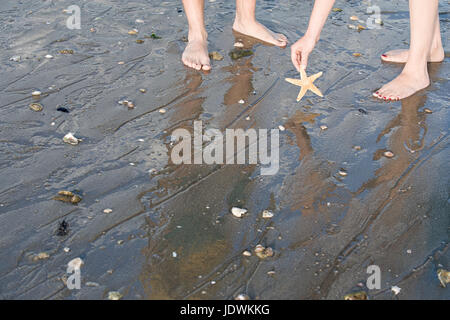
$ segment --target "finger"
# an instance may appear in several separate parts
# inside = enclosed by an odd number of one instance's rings
[[[305,52],[302,52],[301,59],[301,60],[300,64],[303,69],[306,69],[308,62],[309,53]]]
[[[291,48],[291,60],[294,66],[297,70],[298,71],[299,71],[300,63],[299,65],[298,55],[295,49]]]

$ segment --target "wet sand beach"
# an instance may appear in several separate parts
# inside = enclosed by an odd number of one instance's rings
[[[297,103],[298,88],[284,81],[284,77],[299,78],[290,61],[290,50],[268,46],[246,39],[236,39],[231,29],[235,8],[234,1],[206,1],[205,16],[209,38],[209,51],[218,51],[225,59],[212,62],[212,72],[204,73],[185,68],[180,59],[187,35],[187,24],[181,1],[107,0],[81,1],[81,30],[70,30],[65,26],[71,1],[2,1],[0,10],[0,299],[107,299],[109,291],[119,291],[124,299],[232,299],[241,292],[253,299],[341,299],[350,292],[365,291],[370,299],[450,299],[450,290],[441,286],[436,273],[439,268],[450,270],[449,237],[449,102],[450,95],[448,53],[443,63],[428,64],[432,86],[404,100],[387,104],[371,97],[372,92],[397,75],[402,66],[380,62],[380,55],[389,50],[409,47],[409,18],[407,1],[377,1],[383,22],[382,29],[349,30],[350,15],[366,21],[368,1],[338,1],[335,5],[343,10],[331,13],[319,43],[309,59],[308,74],[324,73],[315,83],[325,95],[322,99],[310,92]],[[264,129],[286,127],[280,134],[280,169],[276,175],[262,176],[258,165],[175,165],[170,161],[171,133],[180,127],[192,131],[194,121],[201,120],[205,129],[247,128]],[[306,29],[313,1],[282,1],[258,1],[257,18],[267,26],[296,42]],[[81,269],[81,290],[70,290],[64,285],[67,263],[78,256],[85,262]],[[448,49],[450,2],[441,0],[439,11],[444,48]],[[381,289],[366,289],[367,267],[374,264],[381,268]],[[234,61],[228,56],[236,40],[241,40],[254,54]],[[75,205],[51,199],[62,189],[81,195],[82,201]],[[264,260],[257,257],[253,250],[258,243],[273,249],[275,255]],[[77,146],[63,143],[63,137],[70,132],[82,140]],[[230,213],[232,207],[246,208],[248,212],[241,220]],[[58,226],[64,219],[68,224],[68,235],[57,235]],[[28,107],[31,102],[40,102],[44,109],[37,113]],[[129,99],[136,105],[131,110],[117,101]],[[274,213],[271,219],[262,219],[263,209]],[[40,99],[31,98],[32,91],[42,91]],[[391,159],[382,155],[387,149],[395,154]],[[393,285],[402,289],[396,296],[390,289]],[[252,253],[248,258],[242,254],[246,249]],[[40,259],[34,258],[40,253],[48,253]],[[137,36],[127,33],[137,28]]]

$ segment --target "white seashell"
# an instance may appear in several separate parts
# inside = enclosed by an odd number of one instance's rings
[[[144,20],[140,19],[136,19],[135,22],[138,23],[144,23]]]
[[[264,210],[262,213],[262,217],[267,219],[268,218],[272,218],[274,215],[271,211],[267,210]]]
[[[251,252],[250,252],[246,250],[246,252],[245,250],[242,254],[247,257],[251,256]]]
[[[159,109],[159,113],[164,114],[166,113],[166,110],[164,108],[160,108],[162,109]]]
[[[250,300],[249,296],[245,294],[238,294],[235,298],[235,300]]]
[[[322,130],[326,130],[329,128],[325,125],[321,125],[320,128]]]
[[[63,251],[67,253],[70,252],[70,248],[69,247],[66,247],[62,250],[65,250]]]
[[[69,132],[69,133],[64,136],[63,139],[64,142],[72,145],[76,145],[83,140],[76,138],[73,134]]]
[[[234,207],[231,209],[231,213],[236,217],[241,218],[247,211],[248,210],[236,207]]]
[[[244,46],[244,44],[243,43],[238,41],[238,43],[237,41],[234,45],[234,47],[239,48],[245,47]]]
[[[398,295],[400,293],[401,289],[401,288],[397,286],[393,286],[392,285],[391,290],[394,294],[394,295]]]
[[[172,252],[172,257],[175,258],[177,257],[177,253],[176,252]]]
[[[108,208],[106,209],[104,209],[103,212],[107,214],[111,213],[114,211],[112,209]]]
[[[285,131],[285,127],[281,125],[278,126],[278,127],[280,131]]]
[[[77,257],[77,258],[71,260],[68,264],[68,268],[70,268],[72,270],[80,270],[81,266],[85,263],[84,262],[81,258]]]
[[[21,58],[21,57],[17,55],[18,56],[14,56],[9,59],[10,61],[19,62]]]
[[[243,104],[246,102],[242,99],[238,101],[239,104]]]
[[[32,94],[32,96],[40,96],[41,95],[41,91],[35,90],[37,91],[33,91]]]
[[[54,57],[52,55],[48,54],[44,57],[47,59],[51,59]]]

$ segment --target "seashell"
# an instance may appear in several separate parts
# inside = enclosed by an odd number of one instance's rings
[[[285,127],[281,125],[278,126],[278,127],[280,131],[285,131]]]
[[[91,29],[90,27],[90,32],[92,33],[96,32],[96,29],[92,27]]]
[[[276,274],[276,272],[272,270],[273,271],[269,271],[266,273],[270,276],[272,276]]]
[[[246,252],[245,250],[242,254],[247,257],[251,256],[251,252],[246,250]]]
[[[53,56],[49,54],[48,54],[44,57],[47,59],[53,59]]]
[[[124,242],[124,240],[118,240],[117,243],[119,245],[123,244]]]
[[[321,125],[320,128],[322,130],[326,130],[329,128],[325,125]]]
[[[365,27],[360,24],[356,27],[359,32],[366,29]]]
[[[360,57],[363,55],[360,53],[353,53],[352,55],[355,57]]]
[[[126,63],[123,61],[119,61],[118,63],[119,65],[123,65]]]
[[[401,289],[401,288],[397,286],[393,286],[392,285],[391,290],[394,294],[394,295],[398,295],[400,293]]]
[[[250,116],[247,116],[245,119],[248,121],[251,119]]]
[[[376,18],[374,21],[375,23],[381,25],[381,26],[385,24],[384,23],[381,18]]]
[[[138,23],[144,23],[144,20],[140,19],[136,19],[135,22]]]
[[[78,257],[73,259],[66,265],[73,270],[80,270],[81,266],[84,265],[84,261],[80,258]]]
[[[231,213],[236,217],[241,218],[246,212],[247,214],[247,210],[245,209],[240,208],[236,207],[234,207],[231,209]]]
[[[21,56],[17,55],[18,56],[14,56],[9,59],[11,61],[15,62],[19,62],[21,60]]]
[[[141,39],[137,39],[135,42],[139,44],[141,44],[145,42],[145,41]]]
[[[33,91],[32,94],[33,97],[39,97],[41,95],[41,91],[35,90],[37,91]]]
[[[146,93],[148,91],[146,89],[142,88],[138,90],[142,93]]]
[[[262,213],[262,217],[266,219],[271,218],[275,215],[270,211],[268,210],[264,210]]]
[[[358,21],[359,20],[357,16],[352,16],[351,15],[350,20],[354,21]]]
[[[89,287],[98,287],[99,285],[99,284],[95,282],[89,282],[91,281],[85,283],[85,285]]]
[[[111,300],[120,300],[123,296],[120,292],[116,291],[112,291],[108,293],[108,299]]]
[[[67,253],[70,252],[70,248],[68,247],[66,247],[62,250]]]
[[[113,210],[109,208],[108,209],[104,209],[103,212],[107,214],[112,213]]]
[[[386,151],[382,154],[387,158],[390,158],[394,157],[394,153],[390,151]]]
[[[355,30],[358,28],[354,25],[350,24],[348,26],[349,29],[354,29]]]
[[[246,102],[242,99],[238,101],[239,104],[243,104]]]
[[[69,191],[59,191],[57,196],[53,197],[53,201],[54,200],[76,204],[80,202],[82,200],[81,197]]]
[[[43,110],[43,106],[41,104],[37,103],[31,103],[29,106],[30,109],[36,112],[39,112]]]
[[[239,42],[235,42],[234,45],[234,47],[239,48],[243,48],[244,46],[244,44],[243,43],[238,41]]]
[[[162,109],[159,109],[159,113],[164,114],[166,113],[166,110],[164,108],[160,108]]]
[[[428,108],[425,108],[423,109],[425,113],[430,114],[432,114],[432,110]]]
[[[75,195],[74,194],[73,192],[62,190],[64,191],[59,191],[58,194],[63,196],[67,196],[71,197]]]
[[[32,258],[32,259],[35,263],[36,261],[48,259],[50,256],[49,254],[45,252],[40,252],[42,253],[39,253]]]
[[[83,140],[76,138],[73,134],[69,132],[69,133],[64,136],[63,139],[64,142],[72,145],[76,145]]]
[[[209,52],[209,57],[214,60],[219,61],[223,60],[224,58],[219,52],[215,51],[214,51],[210,53]]]
[[[132,35],[137,35],[138,34],[138,30],[137,29],[133,29],[127,32],[129,33],[127,34]]]
[[[366,292],[362,291],[361,292],[357,292],[348,294],[344,296],[344,300],[367,300],[367,296]]]
[[[440,282],[443,287],[446,287],[446,284],[450,283],[450,272],[446,270],[442,269],[438,269],[437,272],[438,278]]]
[[[254,252],[255,250],[255,254],[261,259],[264,259],[268,257],[272,257],[274,253],[272,248],[269,247],[265,248],[261,245],[260,244],[256,246]]]
[[[338,171],[339,175],[340,175],[344,177],[348,175],[347,171],[344,169],[342,168]]]
[[[244,294],[240,293],[242,294],[238,294],[235,298],[235,300],[250,300],[250,297],[248,295]]]
[[[356,145],[352,147],[354,150],[359,151],[363,148],[360,147],[362,146]]]
[[[59,53],[62,54],[73,54],[74,52],[73,50],[65,49],[64,50],[60,50]]]

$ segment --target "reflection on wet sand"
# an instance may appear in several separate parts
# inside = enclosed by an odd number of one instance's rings
[[[164,210],[170,219],[157,227],[164,230],[162,234],[154,235],[150,238],[148,247],[144,250],[147,262],[140,276],[147,297],[153,299],[162,299],[181,298],[195,294],[202,298],[202,287],[207,284],[212,272],[218,268],[228,268],[235,255],[234,248],[236,239],[232,231],[225,232],[221,215],[233,205],[245,202],[244,196],[241,192],[249,182],[248,178],[255,166],[229,166],[220,168],[220,166],[182,165],[171,167],[169,175],[158,180],[159,194],[165,195],[186,189],[180,196],[167,205],[163,205],[159,210]],[[253,89],[252,81],[253,68],[250,57],[236,60],[231,66],[222,69],[233,74],[225,80],[231,84],[224,97],[224,103],[227,107],[221,115],[215,118],[216,123],[222,124],[222,132],[230,122],[235,121],[242,110],[242,105],[237,102],[242,99],[247,101]],[[192,132],[193,121],[198,119],[203,110],[204,98],[196,96],[200,93],[201,74],[197,73],[188,77],[187,86],[191,89],[187,98],[174,106],[177,110],[171,119],[173,124],[167,134],[178,128],[185,128]],[[209,296],[215,292],[213,288],[208,290]]]

